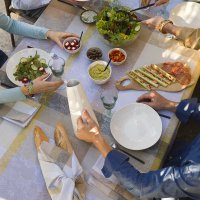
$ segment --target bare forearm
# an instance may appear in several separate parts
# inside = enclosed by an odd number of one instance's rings
[[[102,136],[99,136],[95,139],[94,144],[98,150],[99,150],[103,157],[106,157],[107,155],[112,149],[111,147]]]
[[[167,24],[163,27],[163,31],[167,33],[173,34],[173,35],[177,36],[180,31],[180,27],[174,25],[174,24],[169,23]]]
[[[168,105],[167,103],[164,109],[172,112],[176,112],[177,105],[179,104],[179,103],[171,101],[169,101]]]
[[[196,49],[199,49],[199,36],[200,34],[196,33],[199,31],[197,29],[182,27],[180,27],[170,23],[167,23],[163,28],[163,32],[172,34],[178,38],[178,39],[183,41],[185,46]],[[188,42],[189,40],[189,44]],[[195,47],[192,47],[193,46]]]

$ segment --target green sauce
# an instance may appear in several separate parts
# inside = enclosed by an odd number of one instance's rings
[[[110,75],[110,70],[108,67],[104,72],[105,66],[105,65],[100,64],[96,64],[96,65],[91,68],[90,67],[89,73],[91,77],[95,80],[103,80],[107,79]]]

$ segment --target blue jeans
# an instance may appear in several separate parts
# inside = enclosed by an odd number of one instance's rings
[[[1,49],[0,51],[0,68],[1,68],[8,58],[8,57]]]

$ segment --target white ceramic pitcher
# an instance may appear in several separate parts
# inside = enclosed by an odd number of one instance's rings
[[[86,94],[81,84],[78,80],[69,80],[67,83],[67,89],[66,87],[68,100],[69,108],[73,125],[74,131],[75,134],[77,130],[77,120],[81,115],[83,111],[83,110],[87,110],[92,118],[98,124],[96,117],[92,108],[90,104]]]

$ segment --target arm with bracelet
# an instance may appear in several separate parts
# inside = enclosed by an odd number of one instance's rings
[[[144,21],[143,22],[144,24],[148,26],[148,27],[159,31],[164,34],[166,34],[168,33],[173,35],[177,37],[176,38],[182,41],[185,47],[191,48],[196,50],[200,49],[200,28],[197,29],[185,27],[181,27],[173,24],[173,22],[169,20],[165,20],[161,17],[157,16]]]
[[[64,83],[62,82],[64,81],[60,80],[53,82],[44,81],[45,78],[48,77],[48,74],[46,74],[42,76],[37,78],[31,82],[27,85],[26,86],[18,87],[10,89],[4,89],[0,90],[0,104],[14,102],[24,100],[26,99],[26,96],[31,96],[35,94],[45,93],[46,92],[50,92],[54,91]]]

